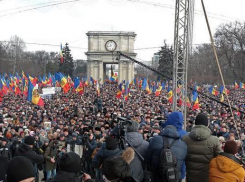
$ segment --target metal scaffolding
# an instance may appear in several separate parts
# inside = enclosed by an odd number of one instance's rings
[[[172,107],[173,111],[177,111],[178,110],[182,112],[184,116],[185,120],[186,118],[186,104],[185,104],[187,96],[187,76],[188,60],[189,52],[192,42],[193,23],[194,15],[194,0],[176,0],[175,13],[175,18],[174,41],[174,47],[173,70],[173,103]],[[182,103],[181,107],[178,107],[178,101],[182,99]],[[182,91],[178,93],[178,90]]]

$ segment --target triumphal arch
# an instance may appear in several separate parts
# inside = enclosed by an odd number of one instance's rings
[[[90,79],[90,77],[103,83],[106,77],[106,64],[118,64],[118,83],[124,80],[130,82],[134,79],[134,63],[131,61],[122,57],[118,60],[117,51],[121,51],[129,56],[135,58],[137,53],[134,53],[134,45],[136,34],[133,32],[129,32],[107,31],[90,31],[86,34],[88,37],[88,50],[85,54],[87,55],[87,78]]]

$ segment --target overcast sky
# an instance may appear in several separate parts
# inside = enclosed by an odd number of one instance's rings
[[[0,0],[0,41],[9,40],[11,36],[16,35],[22,38],[25,42],[30,43],[52,44],[56,45],[68,43],[71,47],[72,52],[74,59],[86,59],[85,53],[87,46],[87,39],[86,32],[91,31],[134,31],[137,35],[135,43],[135,48],[141,48],[158,47],[163,45],[165,39],[169,45],[173,43],[174,29],[174,12],[175,0],[85,0],[47,7],[45,8],[8,15],[14,12],[32,8],[41,3],[56,3],[62,1],[72,1],[70,0]],[[227,23],[237,20],[244,21],[245,17],[244,9],[245,5],[245,0],[204,0],[208,14],[213,34],[220,24]],[[210,41],[203,14],[200,0],[196,0],[195,7],[195,12],[193,42],[194,44],[209,43]],[[156,48],[155,49],[135,50],[138,54],[138,58],[147,61],[151,60],[153,54],[160,49]],[[48,46],[27,44],[27,51],[43,50],[50,51],[59,51],[59,46]],[[15,9],[10,11],[5,10]],[[48,4],[41,4],[42,6]]]

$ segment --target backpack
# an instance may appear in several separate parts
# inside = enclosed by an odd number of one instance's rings
[[[163,181],[164,182],[179,182],[179,176],[177,164],[178,160],[177,159],[171,150],[172,145],[173,145],[176,140],[173,140],[171,144],[169,146],[169,142],[167,138],[163,137],[164,145],[160,155],[160,172],[161,178]]]

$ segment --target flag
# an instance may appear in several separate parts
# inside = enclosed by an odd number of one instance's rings
[[[142,88],[144,90],[146,90],[147,84],[147,82],[146,77],[143,81]]]
[[[52,84],[52,76],[49,72],[48,77],[47,84]]]
[[[222,93],[221,96],[220,101],[223,102],[224,102],[224,95]]]
[[[239,86],[235,80],[235,85],[234,83],[235,89],[237,89],[239,88]]]
[[[221,86],[220,89],[220,94],[227,94],[228,95],[229,94],[229,90],[225,88],[223,87],[225,86]]]
[[[28,80],[25,80],[23,83],[23,95],[26,97],[28,97]]]
[[[244,88],[243,89],[245,88],[245,84],[241,82],[240,83],[240,88]]]
[[[40,96],[37,90],[38,89],[35,89],[32,83],[30,82],[32,81],[29,81],[28,86],[28,95],[27,100],[28,100],[34,104],[36,105],[43,106],[44,106],[44,104],[43,100]]]
[[[120,99],[122,95],[122,93],[120,89],[117,91],[117,93],[116,98]]]
[[[173,103],[173,93],[171,89],[168,93],[167,98],[168,96],[168,101],[171,103]]]
[[[99,95],[100,97],[100,88],[98,83],[97,81],[96,89],[98,97]]]
[[[84,84],[85,88],[86,87],[89,85],[87,79]]]
[[[74,80],[75,81],[74,84],[75,91],[80,94],[83,94],[84,92],[82,80],[81,82],[76,76]]]
[[[125,95],[124,96],[124,100],[127,101],[128,100],[129,92],[128,84],[126,84]]]
[[[65,94],[70,90],[70,86],[67,80],[63,74],[61,73],[56,73],[55,76],[56,80],[60,82],[60,86],[62,87],[63,91]]]
[[[162,86],[160,86],[156,89],[155,96],[159,96],[161,92],[162,88]]]
[[[198,110],[199,108],[198,96],[195,101],[193,106],[193,110]]]
[[[195,102],[198,96],[197,92],[194,90],[193,89],[192,96],[192,102]]]
[[[136,79],[133,79],[130,83],[129,85],[132,86],[130,85],[134,85],[134,80]]]
[[[96,84],[98,82],[91,77],[90,78],[91,83],[92,81],[92,85]]]
[[[1,80],[2,86],[2,94],[5,95],[8,93],[8,88],[5,82],[6,81]]]
[[[63,65],[64,61],[63,53],[62,50],[63,52],[62,44],[60,46],[60,61]]]
[[[165,90],[165,83],[163,81],[161,85],[163,90]]]
[[[212,86],[210,86],[209,91],[211,94],[217,96],[218,95],[218,91]]]
[[[188,96],[186,96],[186,105],[189,109],[191,106],[191,104]]]

